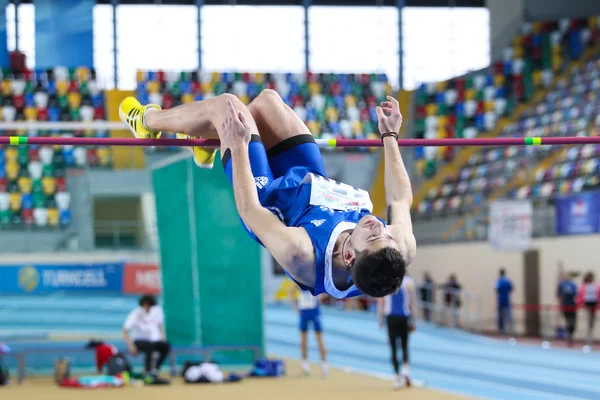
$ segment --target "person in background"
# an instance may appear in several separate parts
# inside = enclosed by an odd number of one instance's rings
[[[161,365],[165,360],[170,351],[170,344],[167,342],[164,327],[164,315],[161,307],[157,305],[155,297],[150,295],[143,295],[139,302],[139,306],[130,312],[125,321],[122,332],[125,343],[127,344],[129,353],[135,355],[140,352],[145,354],[145,373],[153,376],[157,376]],[[152,357],[155,352],[159,354],[156,365],[152,365]]]
[[[597,306],[600,299],[600,286],[595,282],[595,278],[593,272],[588,272],[584,277],[582,285],[580,287],[578,295],[578,306],[584,306],[588,312],[589,321],[588,332],[586,340],[588,344],[591,344],[595,322],[595,315]]]
[[[308,359],[308,346],[307,339],[308,325],[311,324],[318,344],[321,358],[321,371],[323,376],[326,377],[328,373],[327,357],[325,344],[323,339],[319,301],[319,297],[313,296],[309,291],[300,291],[295,284],[290,290],[290,303],[292,307],[299,315],[299,325],[301,341],[302,368],[304,375],[310,375],[310,369]]]
[[[411,381],[409,377],[409,361],[408,340],[410,332],[415,329],[413,318],[414,314],[414,306],[416,299],[416,292],[414,282],[409,276],[405,276],[399,291],[386,297],[377,299],[377,311],[379,328],[382,329],[384,325],[387,325],[388,335],[392,362],[396,376],[394,387],[396,389],[411,385]],[[402,370],[399,369],[399,362],[397,356],[397,345],[398,339],[400,339],[403,359]]]
[[[566,324],[567,341],[570,348],[573,344],[573,337],[576,326],[577,310],[577,287],[572,278],[572,275],[562,271],[560,275],[558,288],[557,289],[557,295],[562,313]]]
[[[498,316],[498,331],[504,333],[505,322],[508,324],[509,333],[512,333],[512,329],[511,306],[510,297],[513,287],[511,280],[506,277],[506,272],[504,268],[501,268],[499,272],[499,277],[496,282],[495,289],[497,294]]]
[[[460,292],[462,287],[457,280],[456,275],[452,274],[447,282],[443,287],[445,294],[445,299],[446,311],[449,310],[452,315],[454,327],[458,327],[460,324],[459,311],[460,305],[461,307]]]
[[[431,311],[434,305],[434,283],[431,277],[427,271],[424,274],[423,282],[420,288],[420,298],[422,303],[423,311],[423,316],[425,321],[430,322],[431,318]]]

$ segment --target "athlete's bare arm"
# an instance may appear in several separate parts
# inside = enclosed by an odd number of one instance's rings
[[[385,163],[384,182],[386,194],[386,200],[388,207],[388,219],[390,232],[399,242],[401,251],[406,260],[407,264],[411,262],[416,253],[416,242],[413,232],[410,211],[413,199],[412,188],[396,139],[392,136],[383,138]],[[397,100],[391,96],[387,96],[388,101],[382,103],[381,107],[376,107],[379,121],[379,128],[381,133],[390,132],[399,132],[402,122],[402,117]]]
[[[231,101],[226,101],[227,112],[220,137],[222,146],[231,149],[232,165],[232,174],[234,194],[237,209],[240,216],[249,229],[256,235],[273,256],[278,263],[299,282],[308,286],[314,285],[314,274],[309,273],[314,270],[314,255],[312,243],[305,230],[301,228],[287,227],[268,210],[260,204],[256,187],[251,170],[248,152],[248,145],[251,134],[251,126],[247,123],[245,115],[236,111]]]

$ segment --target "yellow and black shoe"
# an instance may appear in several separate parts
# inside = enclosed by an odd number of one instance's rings
[[[141,105],[138,100],[130,96],[122,100],[119,106],[119,115],[121,120],[126,123],[133,134],[136,138],[145,139],[153,139],[160,138],[162,132],[154,132],[143,125],[143,115],[148,109],[153,108],[160,110],[162,108],[155,104]]]
[[[206,148],[199,146],[195,146],[193,147],[185,147],[193,153],[195,163],[198,167],[206,169],[212,169],[214,164],[215,159],[217,150],[216,148]],[[195,139],[197,138],[181,133],[176,134],[177,139]]]

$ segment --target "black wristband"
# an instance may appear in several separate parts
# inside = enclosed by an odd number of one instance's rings
[[[398,138],[398,133],[394,132],[386,132],[381,134],[381,138],[382,142],[385,137],[388,137],[393,136],[397,142]]]

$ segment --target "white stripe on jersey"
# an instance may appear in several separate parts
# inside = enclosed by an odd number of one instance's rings
[[[306,291],[300,291],[298,298],[298,308],[301,310],[306,310],[313,309],[317,308],[319,304],[318,299],[317,297],[313,296],[310,292]]]

